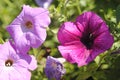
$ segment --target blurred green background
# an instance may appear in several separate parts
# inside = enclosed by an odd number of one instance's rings
[[[118,53],[120,53],[120,51],[118,51],[120,48],[120,22],[119,24],[120,18],[120,0],[54,0],[48,9],[50,13],[51,21],[49,28],[47,28],[47,38],[43,45],[41,46],[37,49],[32,49],[30,50],[30,54],[32,54],[37,57],[36,58],[38,62],[38,68],[34,71],[32,72],[32,76],[31,80],[48,80],[44,72],[44,70],[46,59],[47,56],[50,55],[57,58],[58,57],[62,57],[59,52],[57,48],[57,47],[59,44],[57,38],[57,32],[61,24],[66,21],[74,21],[76,17],[86,11],[93,11],[103,18],[103,20],[105,20],[109,27],[111,33],[114,37],[115,41],[111,49],[96,57],[96,58],[94,61],[87,65],[82,67],[79,67],[75,64],[71,64],[67,62],[64,63],[64,67],[66,68],[66,73],[62,78],[62,80],[120,80],[120,56]],[[10,36],[6,30],[7,25],[9,25],[16,17],[20,12],[21,10],[22,5],[25,4],[29,5],[33,7],[38,7],[34,0],[0,0],[0,36],[5,42]],[[117,54],[110,54],[112,53],[116,53]]]

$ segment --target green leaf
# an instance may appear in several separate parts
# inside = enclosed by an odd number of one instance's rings
[[[100,56],[97,56],[94,61],[95,61],[97,65],[99,65],[101,58],[100,60]]]
[[[79,75],[76,80],[85,80],[92,75],[88,72],[81,72],[83,73],[79,73]]]
[[[118,24],[120,21],[120,5],[119,5],[116,10],[116,20]]]
[[[0,36],[0,44],[3,44],[4,42],[2,38]]]

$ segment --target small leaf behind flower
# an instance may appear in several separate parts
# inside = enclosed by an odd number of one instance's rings
[[[119,5],[116,10],[116,20],[118,24],[120,21],[120,5]]]
[[[0,44],[3,44],[4,42],[4,41],[0,36]]]

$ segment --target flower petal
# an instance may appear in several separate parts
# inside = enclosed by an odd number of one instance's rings
[[[16,41],[17,38],[18,40],[20,36],[24,34],[23,33],[20,27],[20,25],[9,25],[7,28],[7,30],[10,34]],[[18,33],[19,33],[19,34],[18,35]]]
[[[4,70],[3,66],[2,69],[0,65],[0,80],[9,80],[9,73],[5,71]]]
[[[30,47],[30,43],[28,39],[27,41],[26,34],[23,35],[18,38],[20,39],[15,39],[16,48],[18,49],[20,53],[24,53],[25,54],[29,51]]]
[[[27,69],[19,67],[20,66],[18,66],[14,67],[14,69],[10,72],[9,77],[10,75],[10,80],[30,80],[31,76],[31,74]],[[14,74],[14,75],[13,76],[13,74]]]
[[[77,17],[76,22],[78,22],[83,25],[84,29],[84,30],[89,30],[90,33],[94,33],[94,32],[99,30],[99,32],[102,31],[103,32],[107,30],[108,30],[108,28],[106,24],[102,19],[102,18],[98,16],[98,15],[93,12],[86,12],[81,15]],[[81,27],[82,26],[78,27],[81,28]],[[101,34],[99,33],[97,33],[97,34]],[[87,32],[88,31],[86,31],[86,32]]]
[[[49,16],[49,12],[47,10],[43,10],[45,11],[39,13],[39,15],[36,15],[34,18],[36,23],[34,24],[39,24],[39,26],[44,27],[48,27],[48,25],[49,25],[51,21]],[[42,8],[41,9],[37,9],[36,7],[36,11],[40,11]]]
[[[32,59],[29,65],[29,70],[35,70],[37,67],[37,61],[33,55],[30,55]]]
[[[3,44],[1,44],[0,49],[0,59],[3,60],[7,60],[8,56],[10,56],[12,54],[16,54],[16,52],[13,47],[13,46],[9,40],[8,42],[6,42]]]
[[[34,33],[28,32],[26,33],[26,38],[30,44],[32,48],[33,47],[33,48],[38,48],[44,41],[46,39],[46,30],[44,29],[39,30],[42,32],[38,32],[38,35],[37,32],[35,32],[36,34],[33,34]],[[41,30],[43,30],[43,31],[41,31]],[[38,31],[38,30],[37,30]],[[45,31],[44,30],[45,30]],[[43,32],[43,33],[42,33]]]
[[[25,33],[23,33],[19,25],[9,25],[7,28],[7,30],[10,34],[11,35],[15,42],[16,46],[21,53],[27,53],[30,47],[29,45],[30,45],[27,40],[26,37]]]
[[[28,15],[32,16],[35,21],[34,20],[35,23],[33,24],[38,24],[43,27],[47,27],[50,23],[51,22],[50,19],[49,15],[49,11],[43,8],[32,8],[29,6],[24,5],[23,8],[24,12],[24,16]]]
[[[89,21],[90,17],[91,19],[92,13],[90,12],[86,12],[82,14],[77,17],[75,22],[79,22],[82,26],[82,28],[83,26],[85,31],[87,29],[89,24],[88,25]],[[80,25],[80,27],[81,27],[81,26]],[[79,28],[79,27],[78,26],[78,28]]]
[[[109,32],[109,31],[107,31],[103,33],[96,38],[94,42],[93,49],[91,53],[91,57],[94,59],[97,55],[105,51],[111,47],[114,41],[113,35],[112,37],[110,33]]]
[[[76,41],[74,40],[79,40],[79,36],[81,36],[81,34],[79,30],[77,29],[76,25],[72,22],[64,22],[66,23],[62,24],[58,32],[58,40],[59,40],[61,44],[63,44],[67,42]]]
[[[20,58],[21,59],[19,59],[15,62],[14,66],[18,66],[18,65],[25,68],[32,70],[36,69],[37,67],[37,61],[34,56],[26,54],[18,54]]]
[[[0,71],[1,71],[0,74],[0,80],[30,80],[31,76],[31,74],[27,69],[19,67],[5,67],[0,69],[3,69],[1,70]]]
[[[74,44],[62,46],[62,45],[58,47],[59,50],[64,58],[68,61],[72,63],[78,63],[78,66],[82,66],[88,63],[86,61],[89,55],[90,55],[90,51],[86,49],[86,47],[82,44],[80,44],[80,42],[75,41],[77,42],[73,42]]]
[[[99,30],[101,30],[100,28],[102,27],[102,31],[104,32],[104,31],[108,30],[108,27],[106,26],[105,25],[107,24],[102,20],[102,18],[98,16],[98,15],[93,12],[91,12],[91,16],[89,20],[89,25],[91,33],[92,32]],[[104,24],[105,24],[104,26],[101,25]],[[87,14],[86,13],[86,15],[87,15]]]

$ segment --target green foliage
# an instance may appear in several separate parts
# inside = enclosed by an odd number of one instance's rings
[[[47,38],[43,45],[37,49],[32,49],[30,52],[30,54],[32,54],[37,57],[36,58],[38,62],[38,68],[34,71],[32,73],[32,79],[30,80],[48,80],[46,76],[45,75],[44,70],[46,59],[47,56],[50,55],[56,57],[61,57],[61,56],[57,48],[59,44],[57,38],[57,32],[61,24],[66,21],[74,21],[77,16],[86,11],[93,11],[103,18],[105,20],[109,27],[111,33],[114,37],[115,41],[111,49],[100,55],[92,62],[86,66],[79,67],[75,64],[71,64],[67,62],[64,63],[64,65],[66,69],[66,74],[61,78],[64,80],[120,80],[120,71],[119,73],[120,67],[120,55],[118,54],[110,54],[116,52],[119,48],[120,50],[120,23],[119,25],[120,19],[120,0],[54,0],[53,2],[48,9],[50,11],[51,23],[49,27],[48,29],[47,27]],[[35,2],[36,1],[30,0],[0,0],[0,43],[2,43],[8,39],[9,37],[9,35],[5,28],[6,28],[7,24],[8,26],[20,12],[23,4],[27,4],[34,7],[38,7]]]
[[[116,20],[118,24],[120,21],[120,5],[119,5],[116,10]]]

